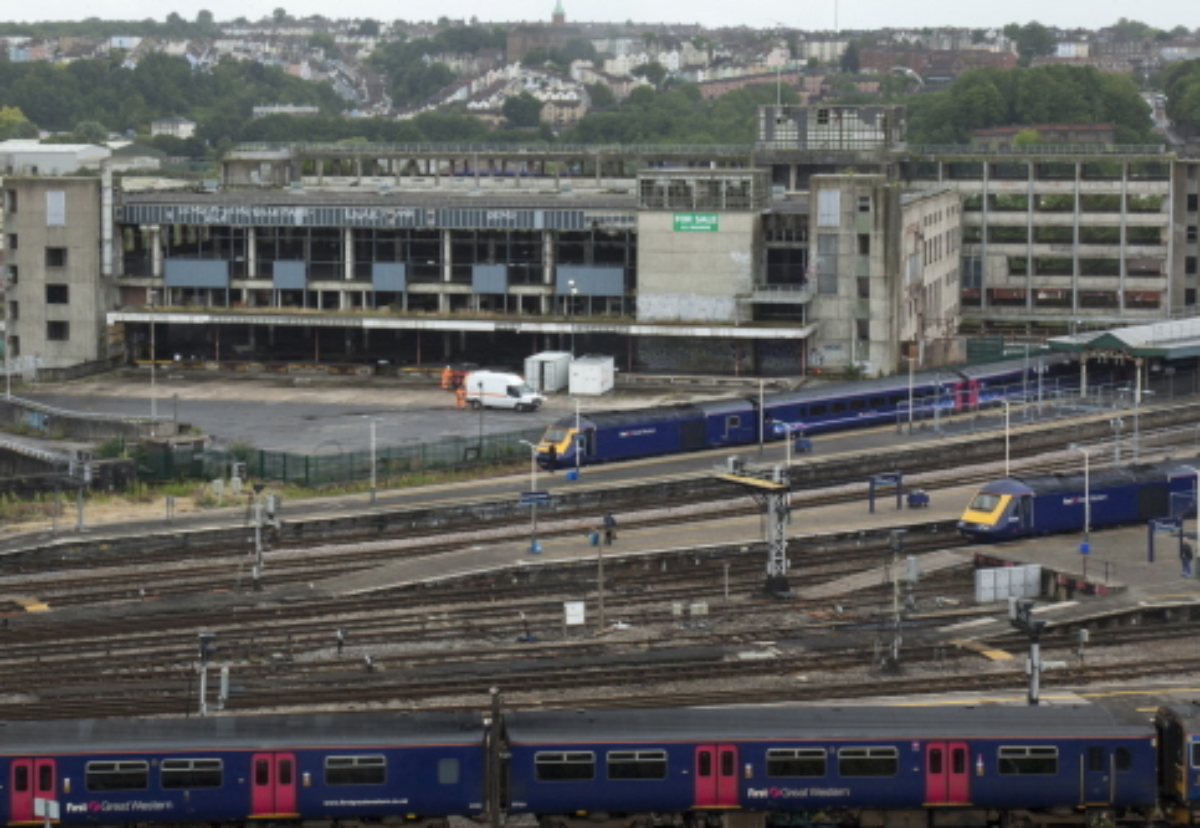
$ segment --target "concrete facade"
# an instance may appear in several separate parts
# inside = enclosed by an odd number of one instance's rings
[[[887,373],[903,368],[901,354],[954,340],[961,320],[974,328],[1063,332],[1079,326],[1153,321],[1196,306],[1200,162],[1148,147],[920,148],[903,144],[904,113],[901,107],[761,108],[759,142],[753,146],[671,147],[246,146],[228,155],[219,191],[113,192],[111,210],[103,204],[99,179],[11,178],[5,186],[18,206],[3,232],[21,242],[8,258],[19,274],[12,343],[50,367],[125,354],[146,357],[152,296],[161,358],[177,353],[215,362],[231,359],[389,364],[512,359],[548,349],[612,354],[621,370],[798,373],[807,367]],[[43,252],[67,243],[68,303],[47,308],[46,283],[64,284]],[[70,186],[66,199],[69,227],[45,227],[48,194]],[[95,313],[110,312],[111,340],[99,332],[104,323],[76,317],[76,297],[93,297]],[[69,341],[46,339],[49,322],[70,322]]]
[[[101,244],[102,187],[100,178],[9,177],[3,179],[7,265],[10,284],[8,295],[8,344],[12,357],[34,356],[46,368],[66,367],[103,358],[109,352],[106,312],[114,307],[113,283],[101,275]]]
[[[750,213],[713,213],[721,228],[716,232],[683,231],[674,226],[675,214],[645,213],[638,215],[639,255],[639,298],[636,317],[641,321],[693,322],[731,324],[748,321],[748,311],[737,299],[749,294],[754,287],[761,219],[758,215]]]

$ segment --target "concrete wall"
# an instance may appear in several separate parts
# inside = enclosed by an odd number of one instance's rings
[[[662,321],[734,323],[748,319],[735,297],[752,292],[761,241],[761,219],[757,213],[718,213],[719,230],[715,232],[683,232],[674,230],[674,212],[644,212],[638,214],[638,322]]]
[[[108,352],[104,313],[114,306],[114,287],[100,275],[101,181],[97,178],[60,178],[8,177],[3,184],[12,205],[14,195],[18,210],[6,213],[4,230],[8,241],[8,265],[17,267],[16,287],[10,292],[9,340],[14,356],[38,356],[46,368],[66,367],[103,358]],[[48,196],[50,192],[62,193],[66,221],[56,227],[48,215]],[[65,263],[59,266],[52,256],[61,254],[65,250]],[[55,285],[59,295],[50,296],[47,285]]]
[[[151,421],[147,419],[104,417],[59,409],[15,397],[8,399],[0,398],[0,426],[23,431],[39,436],[88,441],[100,441],[118,437],[138,439],[153,436],[164,437],[173,436],[181,429],[186,430],[189,426],[180,426],[169,420]]]

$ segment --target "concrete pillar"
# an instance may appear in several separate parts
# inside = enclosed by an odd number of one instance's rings
[[[555,236],[553,230],[542,230],[542,256],[544,269],[543,278],[543,283],[551,288],[548,294],[543,294],[540,298],[540,314],[545,315],[550,315],[551,307],[555,300],[555,292],[554,288],[556,263],[555,252]]]
[[[252,226],[247,228],[246,241],[247,278],[253,279],[258,277],[258,267],[256,245],[256,228]]]
[[[450,284],[452,277],[452,245],[451,230],[445,229],[441,231],[442,265],[442,284]],[[439,295],[439,312],[448,313],[450,309],[450,297],[448,293],[444,292]]]
[[[361,186],[363,174],[363,164],[361,158],[356,158],[354,164],[355,162],[356,184]]]
[[[148,229],[150,233],[151,257],[151,272],[152,276],[159,279],[163,279],[163,253],[161,241],[161,235],[162,229],[161,225],[150,225]]]
[[[1034,274],[1034,254],[1033,249],[1035,224],[1034,219],[1035,211],[1034,162],[1026,161],[1027,187],[1027,228],[1026,267],[1027,273],[1025,281],[1027,309],[1032,310],[1034,302],[1034,290],[1032,282]]]
[[[1076,161],[1074,172],[1074,186],[1072,191],[1074,204],[1073,216],[1072,273],[1072,286],[1073,294],[1072,307],[1077,313],[1080,308],[1080,290],[1081,268],[1079,252],[1080,212],[1081,185],[1082,175],[1082,162]]]
[[[343,277],[345,281],[353,281],[354,277],[355,262],[354,255],[354,239],[353,228],[348,227],[343,229],[343,243],[344,251],[343,258],[344,272]]]
[[[324,159],[317,159],[316,162],[317,169],[318,185],[324,185],[324,175],[325,163]]]
[[[1080,396],[1086,398],[1088,391],[1087,364],[1088,358],[1087,352],[1081,352],[1080,357]]]
[[[1129,166],[1128,162],[1121,162],[1120,200],[1121,206],[1119,216],[1119,283],[1119,313],[1123,313],[1125,309],[1125,293],[1127,274],[1126,256],[1127,252],[1127,234],[1128,198]]]

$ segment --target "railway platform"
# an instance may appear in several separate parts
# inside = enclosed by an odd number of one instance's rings
[[[697,516],[695,520],[651,528],[618,526],[616,542],[612,546],[592,545],[591,537],[602,521],[598,513],[592,521],[569,521],[577,527],[576,533],[541,540],[542,553],[532,554],[530,540],[472,545],[457,551],[401,560],[384,566],[315,582],[314,591],[336,597],[358,595],[473,575],[492,574],[510,568],[538,567],[605,557],[651,555],[678,550],[697,552],[737,544],[756,544],[764,541],[760,515],[715,517]],[[877,499],[875,513],[869,511],[866,493],[856,502],[808,509],[800,496],[794,501],[788,534],[791,569],[798,576],[803,570],[804,545],[818,543],[824,538],[856,531],[865,533],[896,527],[937,525],[952,538],[954,523],[978,486],[936,490],[928,507],[896,509],[894,495]],[[878,573],[855,576],[878,581]],[[766,553],[758,550],[763,559],[765,573]],[[969,553],[957,563],[969,562]],[[561,521],[549,525],[562,528]]]

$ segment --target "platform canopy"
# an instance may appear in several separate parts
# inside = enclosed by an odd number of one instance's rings
[[[1048,340],[1048,346],[1053,351],[1075,352],[1090,356],[1104,355],[1109,357],[1140,358],[1160,358],[1168,361],[1200,356],[1200,316],[1182,320],[1162,322],[1053,338]]]

